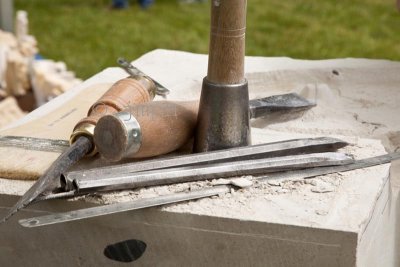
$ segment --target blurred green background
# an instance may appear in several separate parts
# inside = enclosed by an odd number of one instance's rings
[[[110,10],[111,0],[15,0],[15,10],[21,9],[29,12],[30,31],[38,40],[40,52],[46,58],[65,61],[70,69],[76,72],[77,76],[85,79],[107,67],[116,65],[116,59],[120,56],[132,60],[156,48],[174,49],[202,53],[208,53],[210,1],[204,3],[184,4],[176,0],[156,0],[154,5],[146,10],[141,10],[136,1],[130,1],[130,8],[123,10]],[[346,57],[361,57],[400,60],[400,13],[396,9],[394,0],[248,0],[246,47],[246,55],[269,56],[285,56],[308,59],[320,59]]]

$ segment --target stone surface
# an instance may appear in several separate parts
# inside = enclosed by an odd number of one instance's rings
[[[31,77],[32,87],[36,97],[39,106],[45,104],[45,103],[72,88],[76,86],[82,82],[80,79],[76,78],[74,72],[68,71],[64,62],[56,62],[52,60],[40,60],[32,62],[32,66]]]
[[[8,97],[1,101],[0,104],[0,129],[8,124],[13,122],[23,117],[26,113],[24,112],[20,109],[16,100],[14,97]]]
[[[209,266],[397,266],[399,261],[395,244],[399,244],[397,219],[398,213],[398,168],[394,169],[389,182],[389,164],[366,169],[324,176],[306,180],[300,179],[258,183],[252,187],[233,191],[223,196],[152,209],[96,218],[88,220],[34,229],[23,229],[16,224],[17,218],[64,210],[101,203],[109,203],[159,195],[175,191],[183,191],[211,185],[205,182],[127,191],[116,193],[99,195],[80,201],[56,201],[37,204],[19,214],[0,229],[0,263],[6,263],[9,254],[15,256],[18,265],[23,266],[28,263],[39,262],[46,266],[69,262],[79,265],[112,265],[102,254],[106,245],[131,238],[140,239],[148,245],[146,251],[136,263],[145,266]],[[246,61],[246,69],[252,98],[294,91],[317,100],[318,106],[300,117],[282,121],[283,118],[270,118],[253,122],[253,139],[255,143],[319,135],[340,136],[353,144],[345,150],[354,154],[357,159],[385,153],[381,142],[370,137],[382,139],[387,150],[396,149],[400,124],[398,118],[390,115],[399,113],[397,88],[400,81],[398,74],[400,63],[381,60],[347,59],[341,60],[306,61],[283,58],[268,58],[248,57]],[[198,99],[202,77],[206,72],[207,56],[174,51],[156,50],[135,61],[135,65],[171,90],[170,100]],[[99,82],[112,82],[125,76],[124,71],[112,68],[104,71],[17,122],[14,126],[42,116],[56,108],[82,90]],[[21,195],[33,182],[1,180],[0,185],[2,207],[9,207],[17,200],[12,194]]]

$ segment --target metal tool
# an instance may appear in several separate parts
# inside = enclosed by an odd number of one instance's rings
[[[195,152],[201,152],[249,145],[251,142],[248,107],[249,102],[248,83],[244,76],[245,39],[246,21],[246,0],[220,0],[211,2],[211,16],[210,39],[208,66],[207,76],[203,80],[197,124],[195,136],[194,149]]]
[[[312,168],[294,171],[290,171],[275,173],[265,176],[265,179],[272,179],[276,180],[283,179],[287,179],[310,178],[333,173],[344,172],[359,169],[390,163],[391,162],[400,159],[400,152],[396,152],[383,155],[357,160],[353,163],[345,165],[337,166],[332,166]]]
[[[150,101],[153,99],[156,93],[156,88],[154,83],[150,78],[143,76],[130,77],[120,80],[113,85],[96,103],[91,106],[87,117],[78,122],[73,131],[70,138],[71,146],[59,156],[57,160],[52,165],[22,197],[0,222],[4,222],[19,210],[25,207],[31,203],[40,195],[49,193],[59,186],[59,178],[61,174],[86,155],[94,155],[96,152],[96,148],[92,139],[94,128],[100,118],[105,115],[117,112],[134,103],[140,103]]]
[[[25,227],[35,227],[58,223],[66,222],[117,213],[126,211],[135,210],[147,207],[160,206],[162,205],[176,203],[189,200],[191,195],[197,197],[192,199],[204,198],[229,192],[231,187],[226,185],[219,185],[214,187],[193,191],[186,193],[176,193],[164,196],[137,200],[128,202],[77,210],[69,212],[54,214],[26,219],[23,219],[18,222]],[[344,172],[389,163],[392,161],[400,159],[400,152],[396,152],[389,154],[358,160],[351,164],[339,166],[311,168],[297,171],[280,173],[259,177],[256,179],[259,181],[265,181],[271,179],[283,178],[287,179],[294,178],[304,178],[322,175],[331,173]],[[144,205],[144,202],[153,204],[151,205]]]
[[[230,188],[229,186],[221,185],[222,186],[217,186],[206,189],[198,190],[187,193],[178,193],[152,198],[146,198],[135,201],[120,203],[106,205],[62,213],[55,214],[27,219],[18,220],[20,224],[25,227],[35,227],[71,221],[117,213],[125,211],[134,210],[174,203],[191,200],[227,193],[229,192]]]
[[[339,139],[328,137],[321,137],[317,138],[312,138],[296,139],[250,146],[194,154],[158,159],[149,160],[91,169],[87,170],[74,171],[63,174],[61,178],[61,183],[66,190],[73,190],[72,184],[75,179],[97,179],[98,177],[119,174],[130,173],[174,167],[200,164],[252,159],[283,156],[310,153],[317,153],[333,151],[346,146],[348,143]]]
[[[287,94],[275,95],[259,99],[254,99],[249,101],[249,111],[250,119],[252,119],[264,117],[270,114],[280,113],[284,114],[304,111],[316,106],[316,101],[311,101],[295,93],[289,93]]]
[[[80,192],[93,192],[135,188],[159,185],[164,185],[228,177],[233,177],[247,175],[257,175],[272,172],[291,170],[323,166],[327,166],[348,164],[354,161],[352,157],[342,153],[332,152],[319,153],[259,159],[209,164],[196,166],[189,166],[126,174],[106,175],[100,175],[96,178],[90,179],[75,179],[73,183],[75,191]]]
[[[34,201],[40,194],[47,193],[53,190],[58,186],[58,182],[57,177],[60,177],[61,173],[68,169],[71,166],[81,159],[81,158],[92,150],[92,144],[90,140],[86,137],[82,137],[77,139],[75,143],[70,146],[66,151],[61,154],[58,158],[49,168],[37,181],[19,200],[16,204],[7,214],[0,222],[0,223],[4,222],[14,214]]]
[[[69,146],[69,142],[65,140],[56,140],[50,139],[38,138],[19,136],[0,136],[0,147],[14,147],[37,151],[59,152],[60,153],[64,152]]]
[[[156,94],[165,98],[170,92],[169,89],[166,88],[162,85],[153,79],[142,72],[142,71],[135,67],[129,62],[125,59],[121,57],[120,56],[117,61],[119,65],[123,68],[133,77],[145,77],[152,80],[156,87]]]
[[[188,142],[193,136],[195,130],[198,108],[198,101],[184,102],[157,101],[140,105],[133,106],[121,112],[112,115],[106,116],[99,120],[95,130],[94,140],[101,155],[109,161],[118,161],[124,158],[136,158],[153,157],[171,152],[179,148]],[[315,106],[314,103],[294,93],[271,96],[259,99],[250,100],[247,111],[252,119],[283,112],[287,113],[303,111]],[[232,117],[224,117],[225,120],[232,120],[233,124],[237,123],[236,119]],[[217,117],[222,114],[216,114]]]

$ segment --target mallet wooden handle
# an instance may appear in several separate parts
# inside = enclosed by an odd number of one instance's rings
[[[99,121],[95,129],[94,138],[95,143],[100,154],[105,158],[111,161],[118,161],[124,158],[141,158],[157,156],[171,152],[183,146],[193,135],[197,119],[198,105],[198,101],[188,102],[157,101],[131,106],[130,108],[116,114],[102,117]]]
[[[217,84],[238,84],[244,82],[244,66],[245,44],[246,16],[246,0],[213,0],[211,10],[211,25],[210,34],[209,55],[207,81]]]
[[[133,104],[138,104],[148,102],[154,98],[156,89],[153,81],[145,77],[139,76],[134,78],[132,77],[125,78],[118,81],[97,101],[92,105],[88,112],[88,116],[79,121],[75,127],[71,136],[70,141],[73,144],[79,136],[83,135],[92,139],[94,132],[94,128],[101,117],[118,112],[128,107]],[[96,152],[95,150],[91,154]]]

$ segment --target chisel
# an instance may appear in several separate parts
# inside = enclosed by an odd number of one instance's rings
[[[70,147],[61,154],[57,159],[49,168],[36,182],[20,199],[16,204],[0,222],[4,222],[19,210],[25,207],[34,201],[40,194],[47,194],[59,186],[59,178],[62,173],[86,155],[94,155],[97,151],[93,141],[93,132],[96,124],[101,117],[105,115],[114,113],[122,110],[128,106],[137,103],[144,103],[152,100],[157,92],[157,87],[150,77],[139,75],[131,76],[118,81],[95,103],[90,108],[87,117],[78,122],[73,131],[70,138]],[[162,87],[161,94],[167,93]]]
[[[65,151],[69,146],[69,141],[65,140],[47,139],[43,138],[39,138],[19,136],[0,136],[0,147],[15,147],[29,150],[38,151],[58,152],[61,153]]]
[[[73,185],[76,192],[94,192],[136,188],[160,185],[189,182],[247,175],[257,175],[274,172],[300,169],[324,166],[329,166],[350,164],[354,161],[352,157],[343,153],[333,152],[326,152],[324,153],[317,153],[268,158],[252,159],[230,162],[216,163],[194,166],[188,166],[124,174],[104,175],[100,175],[91,179],[75,179]]]
[[[251,159],[265,158],[311,153],[332,152],[348,145],[348,143],[340,139],[329,137],[319,137],[317,138],[311,138],[295,139],[236,148],[185,155],[181,156],[169,157],[135,162],[84,170],[75,171],[64,173],[61,177],[61,186],[67,191],[73,189],[72,184],[75,180],[96,179],[100,177],[105,178],[112,175],[131,173],[137,172],[183,166],[203,164]]]
[[[156,101],[138,105],[134,105],[122,111],[115,114],[102,117],[99,121],[94,132],[94,140],[100,154],[109,161],[118,161],[124,158],[142,158],[151,157],[168,153],[176,150],[184,145],[193,137],[195,128],[197,123],[198,101],[181,102],[163,101]],[[247,108],[248,116],[252,118],[257,118],[274,113],[286,113],[303,111],[315,106],[314,103],[294,93],[277,95],[259,99],[251,100]],[[234,118],[224,118],[227,119],[232,119],[231,124],[237,123]]]
[[[182,192],[149,198],[142,199],[121,203],[112,204],[66,212],[19,220],[20,225],[27,227],[36,227],[78,220],[122,212],[131,211],[149,207],[159,206],[191,200],[198,199],[229,193],[231,186],[225,185],[219,185],[189,192]],[[304,173],[300,171],[300,175],[296,175],[296,179],[316,176],[330,173],[343,172],[389,163],[400,158],[400,152],[397,152],[388,154],[364,159],[358,160],[351,164],[327,167],[321,167],[305,169]],[[289,178],[294,174],[299,174],[298,171],[286,173],[284,172],[277,175],[265,176],[256,178],[260,183],[269,179],[285,178]],[[304,174],[304,177],[300,176]]]
[[[170,194],[153,198],[146,198],[124,203],[119,203],[83,209],[62,213],[54,214],[32,218],[19,220],[20,225],[31,228],[59,223],[72,221],[117,213],[125,211],[134,210],[158,206],[168,204],[208,197],[209,197],[230,192],[230,186],[222,185],[200,190],[197,190],[187,193],[186,192]]]

